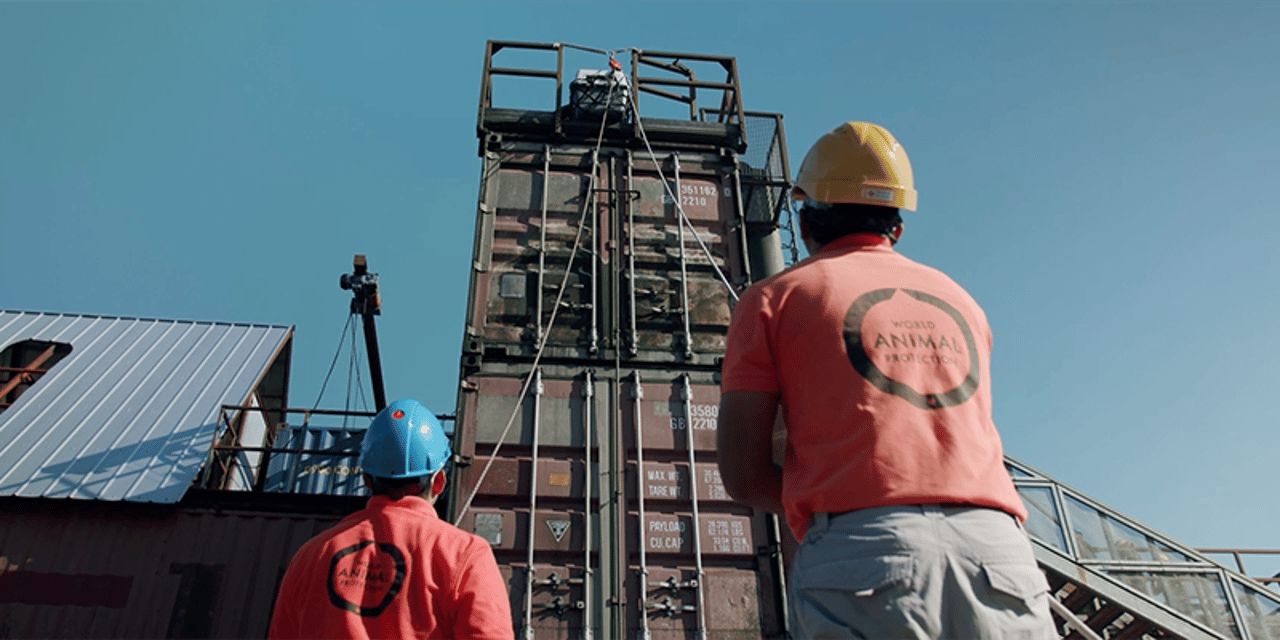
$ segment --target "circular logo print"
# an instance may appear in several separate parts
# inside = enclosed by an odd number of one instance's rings
[[[380,615],[400,592],[404,582],[406,567],[404,555],[395,545],[367,540],[337,551],[331,560],[327,582],[327,588],[330,602],[339,608],[366,617],[374,617]],[[360,552],[374,546],[365,553]]]
[[[846,313],[843,330],[846,353],[853,368],[866,380],[881,391],[901,398],[921,409],[934,410],[960,405],[969,399],[979,386],[979,364],[975,340],[969,327],[959,312],[945,301],[926,293],[909,289],[884,288],[868,292],[855,300]],[[958,327],[968,352],[967,371],[962,381],[954,387],[941,393],[930,393],[912,388],[910,384],[893,378],[877,366],[864,347],[862,331],[869,312],[877,305],[888,301],[899,291],[917,301],[931,306],[945,313]],[[902,346],[907,346],[909,337],[911,347],[923,346],[935,349],[950,347],[952,351],[959,352],[958,345],[951,345],[945,337],[935,338],[931,335],[912,335],[902,338]],[[962,364],[957,360],[952,360],[934,355],[932,361]],[[877,345],[886,339],[877,336]],[[896,341],[898,336],[890,336]]]

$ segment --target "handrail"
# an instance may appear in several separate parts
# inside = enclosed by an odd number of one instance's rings
[[[343,459],[354,461],[359,455],[365,426],[314,424],[313,420],[318,417],[339,418],[370,418],[377,414],[372,412],[305,408],[268,409],[260,405],[228,405],[221,407],[204,468],[196,477],[194,486],[201,489],[247,491],[258,493],[333,493],[337,487],[324,487],[319,491],[296,491],[293,475],[304,458],[310,457],[322,460]],[[338,432],[348,440],[325,448],[308,447],[309,433]],[[246,442],[245,418],[256,413],[260,419],[261,442]],[[238,473],[256,479],[248,489],[232,489],[231,480]],[[302,415],[302,423],[272,422],[267,414],[274,416]],[[296,433],[296,442],[277,442],[277,433],[286,432]],[[456,421],[456,414],[436,414],[437,419],[449,422]],[[268,473],[281,474],[270,489],[266,486]]]
[[[1236,562],[1238,570],[1241,574],[1248,575],[1243,562],[1242,555],[1271,555],[1280,556],[1280,549],[1252,549],[1230,548],[1200,548],[1195,550],[1202,554],[1212,554],[1231,555]],[[1255,581],[1266,584],[1280,584],[1280,572],[1274,576],[1268,577],[1250,577]]]

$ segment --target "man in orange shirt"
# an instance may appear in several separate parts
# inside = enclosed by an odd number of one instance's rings
[[[510,640],[514,637],[508,592],[488,543],[437,518],[433,505],[445,486],[444,465],[450,456],[450,445],[436,417],[421,404],[412,400],[398,400],[377,413],[365,435],[360,456],[364,482],[374,494],[365,508],[307,542],[293,558],[283,578],[269,628],[270,639],[413,638],[449,640]]]
[[[991,418],[990,331],[983,311],[963,289],[940,271],[913,262],[892,250],[903,230],[899,209],[915,210],[917,196],[907,154],[888,131],[870,123],[848,122],[819,138],[802,162],[793,196],[803,200],[799,227],[811,257],[747,290],[734,309],[723,362],[718,437],[719,466],[727,491],[742,503],[783,515],[800,544],[792,563],[788,588],[797,638],[1057,638],[1048,609],[1047,588],[1021,524],[1027,513],[1003,464],[1002,446]],[[783,467],[772,463],[772,433],[779,406],[787,429]]]

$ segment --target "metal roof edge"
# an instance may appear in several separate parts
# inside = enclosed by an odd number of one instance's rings
[[[255,322],[240,322],[217,320],[203,320],[188,318],[165,318],[69,312],[14,309],[0,307],[0,313],[6,313],[26,315],[61,316],[80,318],[95,318],[100,319],[151,322],[176,322],[206,325],[221,325],[241,327],[257,327],[279,329],[288,329],[291,335],[296,329],[296,325],[292,324],[265,323]]]

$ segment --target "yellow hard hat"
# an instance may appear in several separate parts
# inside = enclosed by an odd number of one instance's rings
[[[857,203],[916,210],[917,194],[913,184],[913,173],[905,150],[885,128],[871,123],[850,121],[840,125],[817,140],[805,156],[797,176],[795,197],[803,197],[825,203]]]

